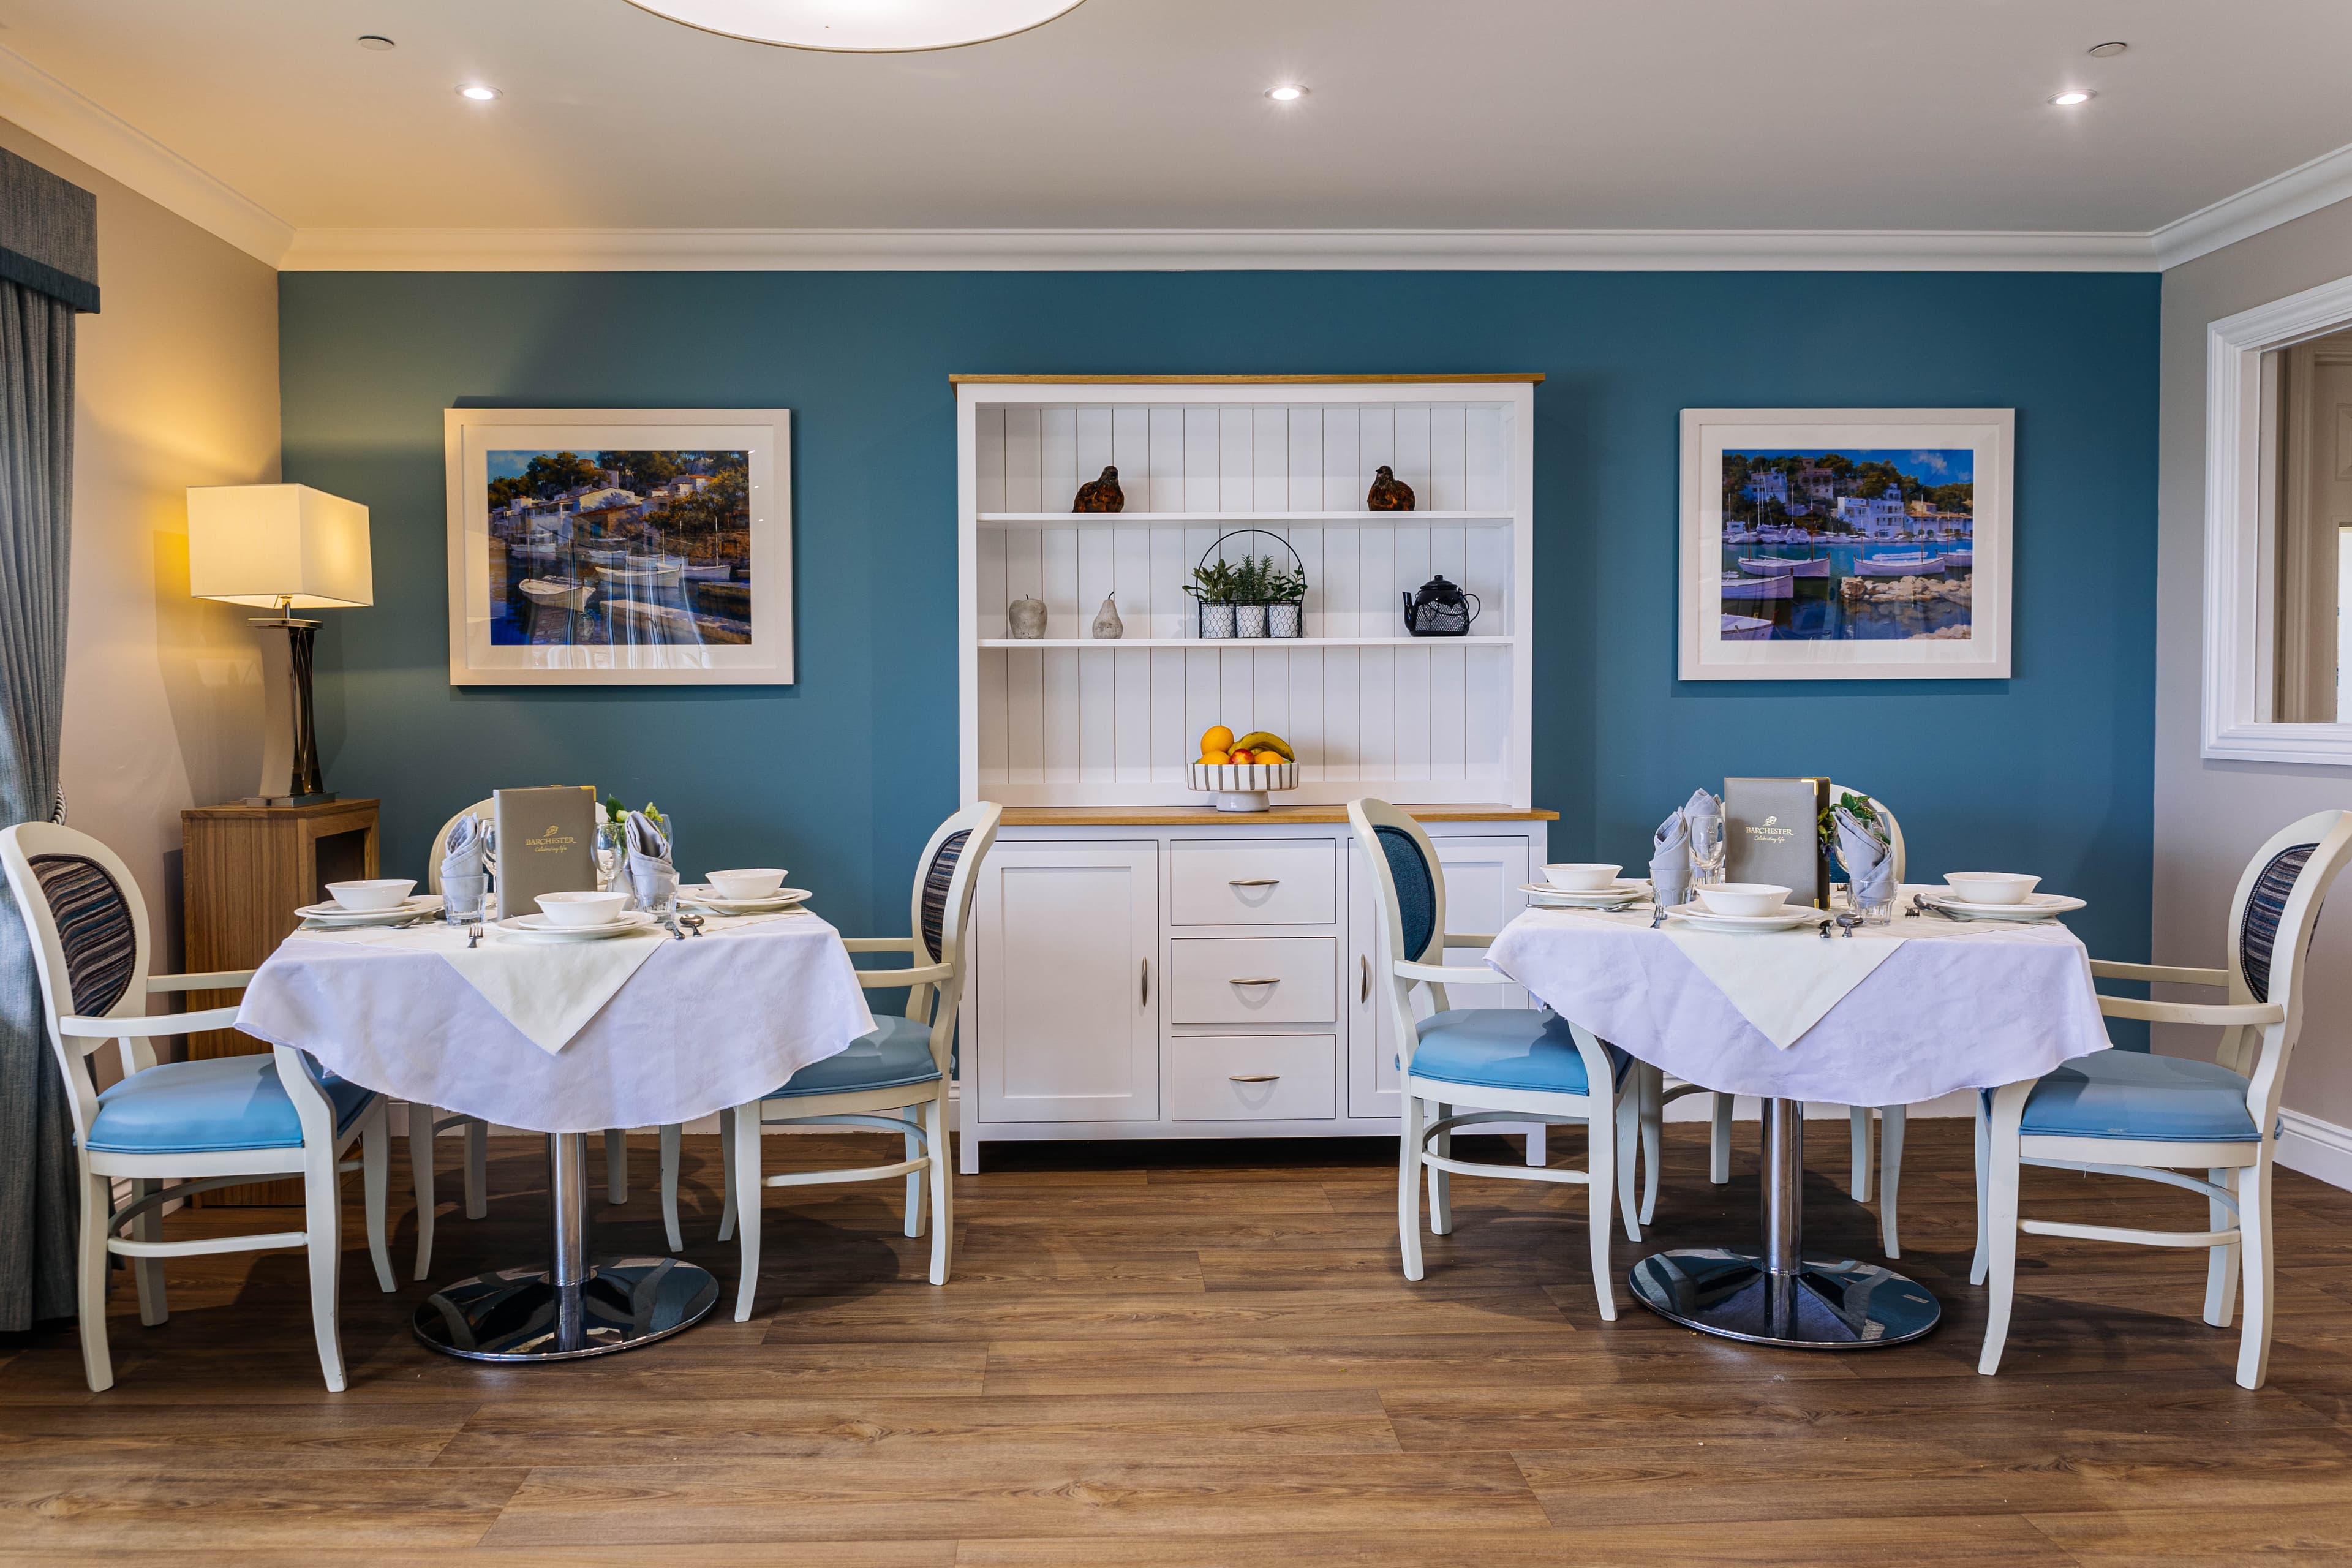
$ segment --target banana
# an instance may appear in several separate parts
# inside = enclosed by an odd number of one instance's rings
[[[1266,731],[1255,731],[1235,742],[1236,748],[1248,750],[1254,752],[1262,750],[1268,750],[1277,752],[1286,761],[1295,762],[1296,758],[1291,746],[1280,737]]]

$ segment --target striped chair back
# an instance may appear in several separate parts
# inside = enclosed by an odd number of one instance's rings
[[[86,1016],[104,1016],[128,993],[138,966],[137,931],[130,900],[112,873],[98,861],[82,854],[53,853],[27,857],[62,951],[73,1013]]]
[[[2253,1079],[2258,1098],[2271,1108],[2257,1124],[2268,1125],[2302,1019],[2306,962],[2323,903],[2333,881],[2352,858],[2352,810],[2334,810],[2311,815],[2275,833],[2249,861],[2232,901],[2228,946],[2231,1001],[2280,1003],[2285,1011],[2283,1024],[2262,1027],[2243,1026],[2231,1031],[2219,1052],[2221,1064]]]
[[[929,963],[957,963],[961,957],[979,869],[993,842],[1003,808],[983,800],[961,809],[939,826],[925,847],[913,887],[909,926]]]

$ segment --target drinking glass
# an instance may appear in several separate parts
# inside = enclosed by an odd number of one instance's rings
[[[1694,886],[1712,886],[1719,884],[1723,879],[1727,846],[1723,820],[1719,817],[1700,817],[1690,824],[1690,854]]]
[[[483,918],[487,900],[488,875],[484,872],[442,879],[441,893],[444,900],[444,920],[450,925],[467,925]]]
[[[600,821],[594,835],[594,855],[600,891],[613,891],[621,867],[625,857],[625,830],[622,825],[605,819]]]
[[[1850,880],[1845,884],[1847,910],[1864,925],[1874,926],[1891,923],[1898,900],[1891,889],[1882,900],[1866,902],[1861,893],[1859,883]]]

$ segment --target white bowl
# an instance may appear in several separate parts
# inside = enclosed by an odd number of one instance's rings
[[[536,900],[551,925],[565,927],[587,927],[609,924],[620,916],[627,898],[626,893],[573,891],[539,895]]]
[[[740,868],[706,872],[705,879],[718,897],[731,901],[761,900],[771,896],[779,891],[787,872],[781,868]]]
[[[1763,884],[1726,883],[1698,887],[1695,890],[1698,899],[1712,913],[1733,916],[1761,916],[1775,913],[1784,905],[1791,890],[1789,887]]]
[[[1592,891],[1612,887],[1622,867],[1615,864],[1580,863],[1552,863],[1543,867],[1545,879],[1551,886],[1566,890]]]
[[[1980,872],[1947,873],[1945,880],[1952,894],[1962,901],[1998,905],[2011,905],[2021,902],[2037,887],[2039,877],[2018,874]]]
[[[377,879],[326,884],[326,891],[340,907],[355,911],[381,911],[395,908],[410,896],[416,885],[414,879]]]

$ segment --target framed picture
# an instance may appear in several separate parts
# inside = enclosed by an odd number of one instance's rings
[[[2010,604],[2014,410],[1999,408],[1922,409],[1684,409],[1682,416],[1679,678],[1685,680],[1997,679],[2011,675]]]
[[[787,684],[793,680],[789,410],[585,410],[460,408],[446,410],[450,673],[452,685]]]

